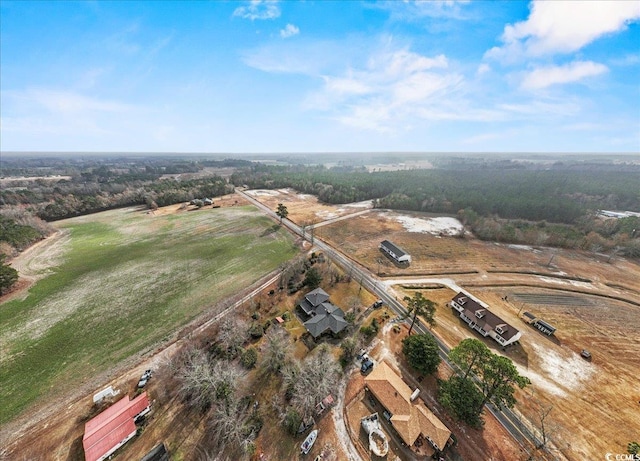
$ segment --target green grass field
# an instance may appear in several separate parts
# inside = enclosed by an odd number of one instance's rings
[[[235,207],[212,210],[186,211],[174,215],[154,216],[131,210],[115,210],[58,222],[57,226],[71,231],[71,242],[60,264],[53,273],[35,284],[25,299],[0,304],[0,423],[8,422],[37,401],[105,370],[133,354],[146,350],[164,339],[215,303],[243,289],[293,256],[297,252],[290,235],[251,207]]]

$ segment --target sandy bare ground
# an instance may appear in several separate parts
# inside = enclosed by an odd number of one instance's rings
[[[518,410],[534,424],[540,407],[554,406],[550,418],[555,426],[556,456],[573,460],[594,459],[608,452],[623,452],[639,431],[637,373],[640,363],[636,342],[632,340],[640,314],[640,268],[636,262],[620,259],[609,263],[592,254],[546,248],[501,245],[418,232],[389,215],[371,213],[337,225],[324,227],[321,235],[375,273],[378,266],[400,298],[418,288],[439,304],[437,334],[452,347],[467,336],[479,338],[444,305],[455,295],[455,290],[434,288],[442,277],[453,279],[457,285],[484,301],[499,315],[524,332],[520,345],[505,352],[532,381],[532,386],[520,395]],[[385,238],[391,239],[413,255],[413,262],[408,269],[398,268],[381,255],[376,245]],[[549,338],[524,322],[521,317],[522,311],[531,311],[558,328],[555,337]],[[591,364],[578,355],[584,347],[594,354]],[[495,342],[488,340],[487,345],[500,353]]]
[[[523,375],[530,377],[532,385],[520,394],[517,408],[535,429],[540,407],[554,406],[548,420],[553,427],[553,456],[570,460],[599,459],[606,453],[624,453],[628,442],[635,439],[640,431],[639,407],[640,395],[637,385],[637,371],[640,367],[640,357],[637,353],[637,323],[640,318],[640,266],[637,261],[607,257],[591,253],[550,248],[497,244],[479,241],[468,235],[464,238],[449,237],[456,232],[438,231],[433,214],[372,211],[366,214],[317,229],[316,235],[386,280],[401,278],[408,286],[394,285],[398,298],[414,291],[423,278],[447,278],[488,304],[498,314],[524,332],[520,345],[503,352],[516,363]],[[436,334],[452,347],[466,337],[480,338],[452,313],[446,304],[455,294],[453,290],[437,287],[437,281],[419,289],[438,303]],[[393,241],[412,255],[413,260],[409,268],[398,268],[379,252],[378,245],[384,238]],[[530,311],[559,328],[553,338],[545,336],[522,320],[522,311]],[[592,362],[586,362],[578,355],[584,347],[593,353]],[[273,196],[255,198],[271,203],[283,199],[278,190]],[[308,198],[308,209],[318,206],[316,198]],[[488,340],[486,344],[496,352],[501,353],[494,341]],[[296,222],[309,217],[302,212],[292,217]]]
[[[245,192],[271,209],[275,211],[279,203],[283,203],[287,207],[288,213],[288,218],[299,226],[314,225],[327,221],[333,220],[367,210],[372,208],[371,201],[360,202],[342,205],[327,205],[318,201],[316,197],[306,194],[298,193],[292,189],[266,190],[257,189],[255,190],[248,190]]]
[[[524,332],[520,345],[505,352],[534,383],[520,395],[517,410],[534,423],[539,405],[554,405],[549,421],[553,421],[555,455],[572,460],[599,459],[607,452],[624,453],[626,446],[639,433],[637,371],[640,367],[635,329],[640,313],[640,269],[636,262],[616,258],[610,264],[596,255],[545,248],[518,247],[481,242],[471,238],[460,239],[415,229],[388,213],[374,212],[323,227],[319,235],[375,273],[380,272],[384,279],[402,278],[403,283],[395,283],[392,288],[399,297],[419,289],[438,304],[436,334],[452,347],[465,337],[477,337],[445,305],[455,293],[451,289],[418,279],[446,277],[491,306],[494,311]],[[40,425],[24,419],[1,428],[0,444],[22,455],[11,459],[30,459],[25,448],[47,439],[47,445],[60,447],[54,459],[68,459],[68,441],[81,437],[82,425],[77,422],[86,416],[90,403],[90,395],[107,383],[115,383],[126,389],[134,385],[139,373],[160,357],[159,349],[144,357],[134,357],[114,370],[80,386],[74,395],[43,408],[43,421],[55,413],[60,424],[45,423]],[[478,459],[474,444],[487,447],[486,459],[520,459],[513,439],[491,429],[487,437],[459,426],[453,432],[468,442],[467,460]],[[397,268],[383,257],[376,247],[382,239],[390,239],[410,252],[415,259],[409,269]],[[523,310],[530,310],[559,328],[554,338],[548,338],[523,322],[520,315]],[[338,459],[348,459],[347,449],[340,446],[331,418],[324,418],[321,444],[329,443]],[[293,219],[322,219],[316,213],[316,198],[308,198],[305,212],[304,197],[298,197],[301,203]],[[581,362],[576,355],[585,346],[594,354],[591,363]],[[429,220],[435,216],[408,214],[413,219]],[[282,198],[268,196],[275,208]],[[562,296],[577,298],[570,302]],[[497,352],[493,342],[486,343]]]

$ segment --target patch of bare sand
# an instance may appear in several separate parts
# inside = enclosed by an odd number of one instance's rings
[[[401,223],[408,232],[417,233],[427,233],[438,236],[443,235],[449,235],[447,236],[457,235],[464,230],[463,226],[456,218],[448,217],[423,218],[405,215],[394,215],[392,218]]]
[[[70,233],[66,230],[59,230],[58,232],[33,245],[19,255],[11,261],[11,266],[18,271],[21,277],[29,278],[33,283],[51,273],[51,268],[61,264],[70,242]]]

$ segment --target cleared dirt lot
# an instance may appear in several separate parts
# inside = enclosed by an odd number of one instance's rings
[[[317,235],[387,280],[402,277],[404,281],[391,287],[399,298],[419,290],[438,304],[434,332],[452,347],[465,337],[481,338],[460,321],[446,305],[456,292],[435,283],[416,280],[448,277],[491,306],[492,310],[524,332],[520,345],[501,351],[491,339],[485,343],[496,352],[505,353],[534,384],[519,394],[517,409],[533,422],[540,405],[554,405],[548,420],[552,425],[556,457],[572,460],[603,459],[605,453],[624,453],[628,442],[636,439],[639,432],[640,393],[637,377],[640,361],[637,345],[637,322],[640,317],[640,269],[637,263],[615,258],[608,264],[606,258],[586,253],[560,251],[556,249],[501,245],[481,242],[470,237],[463,239],[447,236],[450,221],[437,220],[425,223],[436,217],[423,214],[404,214],[374,210],[317,228]],[[526,460],[525,456],[495,419],[488,417],[483,431],[474,431],[452,420],[444,412],[438,414],[459,438],[462,460]],[[364,209],[361,205],[336,207],[319,204],[315,198],[290,192],[268,191],[272,194],[256,197],[273,209],[281,202],[288,206],[291,220],[300,224],[302,219],[324,220],[356,213]],[[52,422],[22,441],[38,443],[43,433],[52,437],[42,449],[57,446],[56,459],[74,459],[82,429],[80,418],[86,417],[87,397],[59,414],[64,419],[71,418],[73,422],[57,428]],[[200,422],[194,420],[178,425],[178,415],[166,410],[146,429],[149,435],[135,440],[126,451],[136,459],[154,445],[159,437],[174,431],[173,440],[182,440],[184,453],[191,453],[198,440],[191,435],[197,433]],[[330,459],[347,459],[348,450],[343,447],[334,418],[325,418],[320,422],[321,436],[308,460],[326,449]],[[298,440],[284,439],[282,429],[274,424],[264,428],[257,446],[275,460],[296,451]],[[409,268],[397,268],[378,249],[379,241],[389,238],[413,255],[413,262]],[[559,328],[554,338],[549,338],[524,322],[520,315],[528,310]],[[335,301],[341,306],[355,296],[352,286],[343,285],[335,294]],[[422,395],[432,399],[436,388],[435,379],[427,378],[420,384],[426,389]],[[131,388],[142,370],[140,366],[127,373],[122,386]],[[292,309],[294,303],[283,299],[278,302],[271,315]],[[594,356],[590,363],[577,356],[582,348],[588,348]],[[301,357],[307,352],[301,342],[296,342],[296,356]],[[302,331],[294,320],[290,330],[294,336]],[[374,298],[367,294],[363,304],[371,303]],[[317,211],[327,212],[324,219]],[[394,343],[386,335],[382,340]],[[70,450],[68,440],[74,441]]]
[[[261,190],[249,190],[245,192],[275,211],[279,203],[283,203],[287,208],[289,214],[287,218],[301,226],[310,225],[356,213],[372,208],[371,201],[361,202],[336,206],[320,203],[316,197],[311,195],[298,193],[291,189],[269,190]]]
[[[382,276],[407,277],[405,287],[396,287],[398,298],[412,293],[410,279],[421,277],[448,277],[490,305],[493,311],[524,332],[520,344],[504,353],[517,363],[521,372],[532,380],[532,386],[520,394],[518,408],[528,419],[535,420],[539,405],[554,407],[548,420],[554,422],[557,454],[572,460],[597,459],[608,452],[624,452],[628,442],[636,438],[640,425],[638,418],[640,396],[637,385],[637,371],[640,367],[640,356],[637,352],[637,322],[640,317],[640,268],[636,263],[616,258],[609,263],[591,254],[553,249],[503,245],[482,242],[468,237],[464,239],[411,231],[392,213],[372,212],[341,223],[324,227],[321,236],[374,272],[380,271]],[[444,305],[456,294],[452,290],[417,283],[425,295],[439,302],[436,333],[452,347],[466,337],[478,337]],[[391,239],[413,256],[410,268],[398,268],[379,252],[377,246],[382,239]],[[518,314],[529,310],[558,328],[555,337],[549,338],[523,321]],[[577,355],[585,347],[594,355],[590,363]],[[496,343],[489,339],[487,345],[499,352]],[[413,214],[417,218],[427,220],[432,217]]]
[[[572,460],[601,459],[607,452],[624,454],[628,442],[636,439],[640,429],[640,391],[637,385],[637,371],[640,367],[640,356],[637,352],[637,323],[640,318],[640,267],[637,262],[584,252],[482,242],[467,234],[461,239],[455,228],[439,225],[436,215],[373,210],[368,213],[317,228],[315,234],[383,279],[404,278],[406,289],[399,285],[393,288],[399,299],[415,290],[410,280],[448,277],[488,304],[495,312],[524,332],[520,344],[504,352],[520,367],[520,373],[532,379],[532,385],[520,394],[517,408],[524,416],[524,421],[537,422],[540,407],[554,406],[548,421],[553,428],[554,455]],[[445,306],[455,293],[434,283],[417,284],[428,297],[438,302],[436,334],[452,347],[467,336],[479,338]],[[413,256],[410,267],[398,267],[379,251],[378,244],[387,238]],[[309,217],[309,211],[294,211],[329,207],[318,203],[315,197],[297,195],[290,218],[298,224]],[[557,327],[556,337],[547,337],[523,321],[519,316],[525,311],[530,311]],[[281,202],[290,207],[291,191],[270,191],[269,199],[257,198],[275,206]],[[594,359],[587,363],[578,354],[584,347],[590,350]],[[491,339],[485,343],[497,352],[503,353]]]

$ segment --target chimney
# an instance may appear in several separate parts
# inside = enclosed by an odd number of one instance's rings
[[[412,394],[410,398],[411,403],[412,402],[418,397],[420,393],[420,389],[418,388],[416,388]]]

